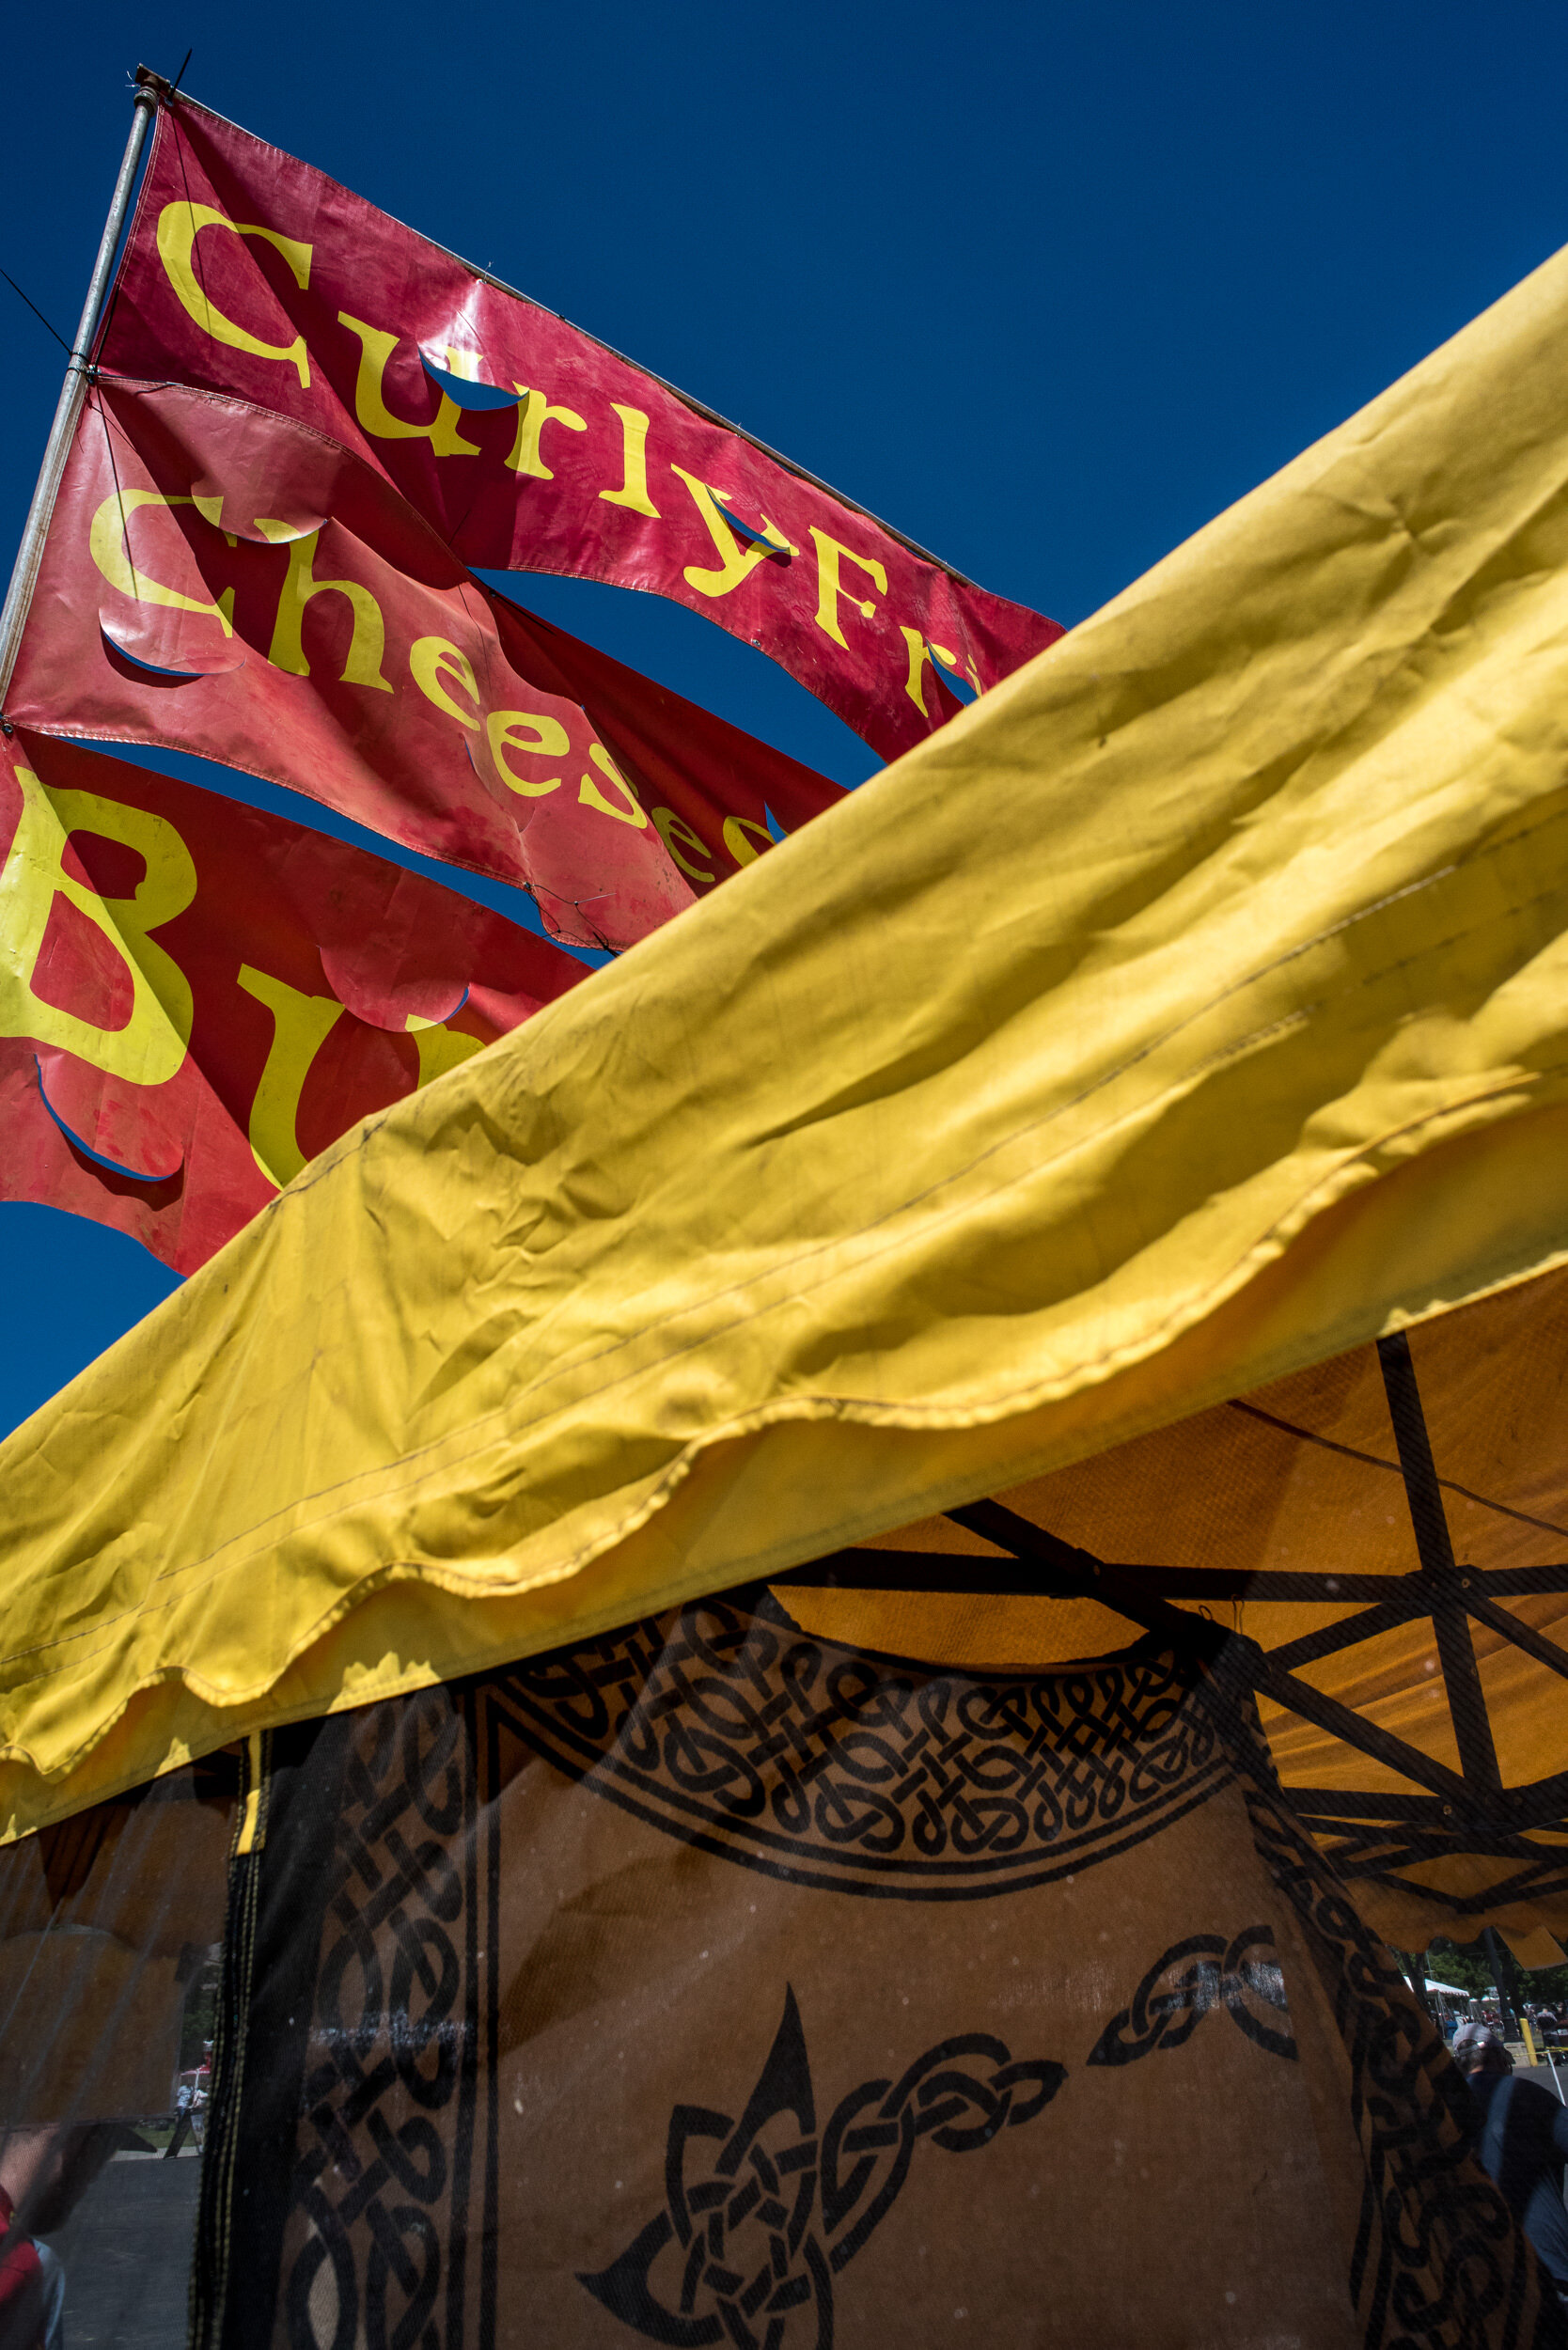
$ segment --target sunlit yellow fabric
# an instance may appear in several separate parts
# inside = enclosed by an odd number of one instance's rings
[[[0,1449],[8,1583],[0,1661],[1,1819],[21,1827],[250,1729],[452,1674],[831,1547],[1060,1465],[1563,1258],[1568,1237],[1568,261],[1560,258],[1372,405],[886,775],[517,1032],[328,1151],[204,1271]]]

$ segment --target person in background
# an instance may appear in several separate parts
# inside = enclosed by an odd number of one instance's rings
[[[88,2123],[12,2127],[0,2134],[0,2350],[62,2350],[65,2274],[56,2253],[39,2238],[61,2227],[127,2133],[118,2123]]]
[[[1472,2040],[1455,2051],[1479,2111],[1477,2154],[1550,2277],[1560,2303],[1568,2308],[1568,2216],[1563,2200],[1564,2169],[1568,2161],[1568,2107],[1529,2079],[1512,2077],[1505,2050],[1494,2041]]]
[[[1491,2025],[1482,2020],[1472,2018],[1459,2023],[1451,2044],[1451,2052],[1463,2070],[1467,2068],[1466,2050],[1489,2045],[1497,2049],[1506,2070],[1512,2070],[1512,2060],[1508,2058],[1497,2034]]]
[[[0,2342],[6,2350],[63,2350],[64,2270],[51,2247],[15,2230],[12,2200],[0,2187],[0,2228],[5,2238],[0,2246]]]

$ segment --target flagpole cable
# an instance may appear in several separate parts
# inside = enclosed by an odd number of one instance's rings
[[[165,85],[144,68],[138,68],[132,123],[82,314],[0,618],[0,706],[8,688],[42,557],[43,547],[86,388],[88,360],[97,332],[147,135]]]

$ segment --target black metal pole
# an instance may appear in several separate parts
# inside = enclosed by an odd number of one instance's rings
[[[1464,1601],[1466,1579],[1455,1563],[1440,1488],[1437,1480],[1408,1340],[1402,1331],[1377,1340],[1378,1352],[1423,1578],[1432,1591],[1431,1608],[1436,1646],[1465,1780],[1482,1801],[1500,1792],[1500,1775]]]
[[[133,120],[29,511],[0,618],[0,701],[8,686],[42,555],[43,546],[86,386],[86,370],[147,133],[165,84],[140,67],[133,102]]]
[[[1499,1998],[1503,2019],[1505,2039],[1520,2038],[1519,2019],[1522,2013],[1516,1969],[1511,1951],[1490,1926],[1482,1931],[1482,1939]],[[1513,2029],[1508,2028],[1512,2019]]]

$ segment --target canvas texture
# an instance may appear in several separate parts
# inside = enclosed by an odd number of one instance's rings
[[[241,2192],[206,2208],[198,2341],[235,2350],[321,2350],[356,2342],[758,2346],[951,2342],[1472,2345],[1559,2342],[1561,2320],[1498,2196],[1468,2158],[1468,2092],[1390,1963],[1271,1793],[1248,1723],[1154,1646],[1065,1670],[978,1677],[813,1640],[757,1593],[688,1608],[479,1680],[270,1737],[265,1841],[255,1853],[248,2034],[229,2123]]]

